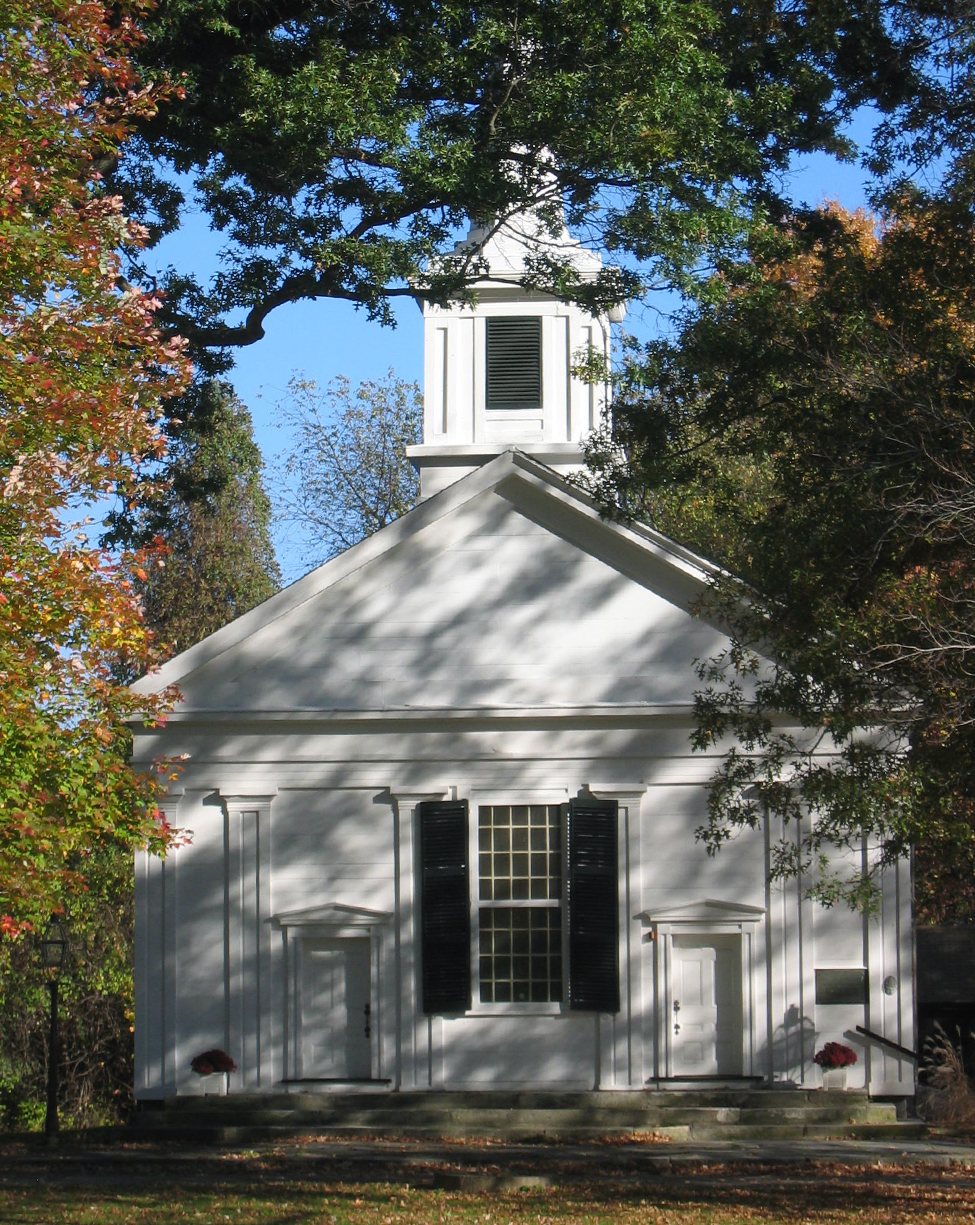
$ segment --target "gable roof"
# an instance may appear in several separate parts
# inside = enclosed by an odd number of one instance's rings
[[[424,533],[444,531],[468,506],[495,492],[526,518],[575,545],[621,575],[654,592],[688,613],[719,569],[651,528],[640,525],[626,526],[603,519],[591,498],[556,472],[516,449],[510,449],[424,502],[398,520],[323,565],[133,684],[136,693],[151,693],[177,683],[245,645],[254,636],[299,614],[300,610],[362,570],[390,557]]]

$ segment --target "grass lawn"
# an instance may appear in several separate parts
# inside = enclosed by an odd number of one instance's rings
[[[255,1158],[244,1157],[196,1170],[190,1161],[180,1168],[150,1169],[136,1160],[108,1169],[34,1167],[33,1171],[0,1171],[0,1221],[5,1225],[191,1225],[230,1222],[234,1225],[505,1225],[559,1225],[563,1222],[603,1222],[615,1225],[721,1225],[744,1222],[885,1225],[894,1222],[975,1222],[975,1172],[955,1167],[869,1168],[808,1163],[785,1167],[717,1167],[613,1180],[604,1170],[598,1179],[547,1189],[476,1193],[408,1187],[401,1184],[326,1182],[296,1168],[270,1167]]]

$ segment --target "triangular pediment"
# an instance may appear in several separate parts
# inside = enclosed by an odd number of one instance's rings
[[[420,714],[446,711],[643,708],[690,710],[693,701],[694,661],[718,653],[728,645],[723,629],[694,613],[716,570],[706,561],[648,528],[609,523],[582,491],[537,461],[515,450],[506,452],[172,660],[133,687],[144,694],[177,684],[183,695],[173,717],[297,717]]]
[[[767,912],[764,907],[714,899],[705,899],[682,905],[667,907],[641,912],[639,918],[649,924],[673,924],[690,923],[702,924],[718,922],[756,922],[761,920]]]
[[[367,928],[390,922],[393,917],[393,912],[379,911],[337,902],[333,902],[312,907],[297,909],[272,915],[271,921],[278,927],[328,927],[337,928],[360,927]]]

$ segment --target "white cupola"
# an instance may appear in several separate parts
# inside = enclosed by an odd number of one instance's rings
[[[520,286],[529,258],[541,250],[572,266],[584,279],[595,279],[602,265],[599,255],[584,248],[565,231],[553,237],[534,214],[526,213],[492,227],[472,228],[457,251],[476,252],[485,275],[475,283],[476,304],[424,305],[424,420],[422,444],[409,447],[406,453],[420,474],[421,498],[426,499],[509,448],[518,448],[565,475],[583,468],[581,444],[599,422],[606,403],[606,389],[573,376],[572,368],[591,347],[609,361],[609,316],[595,316],[578,306]],[[614,322],[623,315],[613,311]]]

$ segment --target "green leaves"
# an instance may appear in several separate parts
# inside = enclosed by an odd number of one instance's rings
[[[193,179],[196,200],[226,240],[221,271],[208,287],[176,274],[167,286],[166,318],[192,340],[208,369],[217,368],[216,350],[259,340],[268,311],[303,297],[346,297],[386,320],[390,297],[426,295],[438,301],[464,294],[474,271],[446,258],[465,221],[501,217],[558,197],[570,219],[625,267],[629,281],[587,286],[566,266],[552,266],[547,284],[558,293],[605,305],[619,292],[637,295],[650,283],[690,284],[722,255],[739,253],[752,220],[776,208],[775,178],[796,151],[846,148],[838,126],[853,105],[884,91],[863,77],[863,64],[883,63],[885,88],[912,75],[912,48],[895,38],[880,14],[855,5],[729,8],[715,3],[624,0],[596,8],[579,0],[531,0],[526,4],[424,0],[401,11],[378,4],[334,6],[311,0],[279,0],[258,10],[226,0],[171,1],[151,16],[141,62],[149,74],[164,71],[185,84],[185,94],[142,126],[113,180],[136,215],[166,231],[178,222],[169,168]]]
[[[161,338],[153,322],[159,299],[134,289],[118,290],[119,246],[138,246],[142,233],[122,216],[118,199],[105,194],[93,159],[116,152],[131,122],[152,112],[160,92],[140,88],[126,53],[137,38],[138,5],[116,7],[110,17],[100,5],[43,0],[36,4],[0,3],[0,163],[6,188],[0,199],[0,598],[0,680],[5,695],[0,720],[0,920],[7,935],[46,918],[84,887],[83,852],[109,840],[161,849],[167,840],[155,819],[156,782],[135,776],[126,765],[128,718],[165,709],[166,700],[138,701],[115,682],[113,670],[120,657],[149,668],[154,651],[125,570],[139,558],[114,559],[90,543],[83,509],[116,490],[130,497],[142,462],[162,448],[157,422],[162,397],[179,389],[188,371],[178,342]]]
[[[119,1122],[132,1108],[132,1055],[133,993],[131,960],[133,908],[131,849],[107,837],[80,848],[66,863],[85,888],[75,891],[67,918],[69,946],[60,980],[61,1120],[77,1126]],[[36,946],[29,937],[0,940],[0,1128],[21,1130],[43,1126],[49,996],[46,978],[40,971]]]
[[[656,524],[725,564],[734,576],[717,580],[705,608],[733,630],[733,651],[701,672],[707,687],[698,696],[697,748],[732,743],[712,786],[708,824],[700,833],[709,849],[768,814],[792,829],[773,861],[775,874],[798,874],[821,901],[869,905],[875,874],[909,847],[971,821],[975,699],[975,516],[975,257],[971,197],[931,199],[909,192],[885,223],[832,208],[794,217],[790,227],[757,236],[750,263],[726,270],[719,294],[687,313],[678,338],[630,353],[614,408],[613,430],[600,454],[615,457],[596,480],[603,499],[649,515]]]

